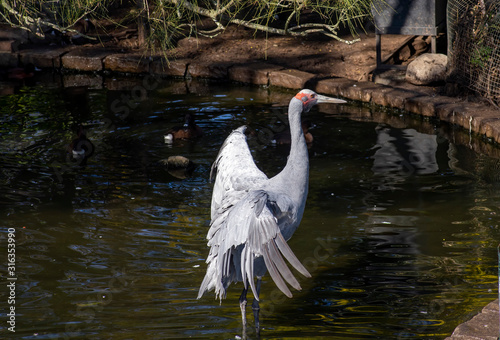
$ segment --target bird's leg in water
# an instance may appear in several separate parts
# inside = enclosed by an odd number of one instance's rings
[[[257,299],[259,298],[260,292],[261,282],[261,278],[257,277],[256,291],[257,295],[254,299],[252,306],[254,317],[256,332],[258,336],[260,333],[259,310],[260,312],[259,302]]]
[[[244,288],[242,293],[239,299],[242,317],[242,321],[243,327],[244,333],[246,329],[246,312],[247,296],[246,298],[247,292],[247,288]]]

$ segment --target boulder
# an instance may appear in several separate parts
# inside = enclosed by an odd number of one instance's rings
[[[445,81],[447,70],[447,56],[443,54],[435,54],[427,53],[419,56],[408,65],[406,73],[406,81],[415,85],[427,85],[432,83]]]

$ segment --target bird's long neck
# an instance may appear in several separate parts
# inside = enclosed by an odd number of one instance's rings
[[[291,136],[291,150],[285,167],[278,175],[284,188],[288,188],[288,193],[294,202],[298,207],[298,218],[300,222],[304,210],[308,189],[309,166],[308,151],[301,124],[301,114],[303,110],[303,104],[299,99],[293,98],[290,103],[288,112],[289,124]]]

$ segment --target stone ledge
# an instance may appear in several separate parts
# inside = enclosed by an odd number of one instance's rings
[[[103,60],[104,69],[110,71],[126,73],[150,73],[150,58],[139,54],[126,54],[121,53],[115,54],[107,55]]]
[[[156,58],[151,62],[150,67],[150,72],[157,75],[171,77],[186,77],[187,69],[189,64],[189,60],[183,59],[169,60],[168,62],[163,58]]]
[[[327,79],[323,79],[316,82],[315,87],[316,91],[327,95],[334,96],[343,96],[344,91],[349,87],[353,86],[357,84],[355,81],[343,78],[331,78]]]
[[[405,109],[405,104],[408,100],[423,96],[425,94],[415,91],[397,88],[385,87],[383,91],[378,91],[374,93],[372,101],[376,104],[397,109]]]
[[[4,67],[9,68],[17,67],[18,65],[18,54],[11,53],[7,52],[0,52],[0,65]]]
[[[244,65],[234,65],[228,69],[228,76],[231,81],[253,84],[258,85],[269,85],[269,75],[271,72],[278,71],[283,69],[283,67],[276,65],[260,62],[253,63]]]
[[[223,61],[216,63],[193,62],[187,59],[172,60],[166,61],[162,55],[143,58],[142,54],[121,52],[117,50],[82,46],[73,46],[61,48],[45,47],[23,50],[16,53],[0,52],[0,67],[15,67],[19,61],[21,65],[32,64],[39,68],[68,69],[87,72],[100,72],[105,70],[113,72],[132,73],[149,73],[170,77],[196,77],[227,81],[227,80],[260,85],[269,85],[293,89],[310,88],[320,93],[383,106],[401,109],[411,113],[438,119],[448,123],[455,124],[500,143],[500,111],[490,106],[467,102],[456,98],[434,95],[429,95],[429,91],[411,90],[368,82],[360,82],[343,78],[320,78],[314,74],[261,61],[244,64],[235,64],[229,61]],[[69,81],[65,84],[73,84],[75,81]]]
[[[305,87],[308,82],[312,80],[315,76],[314,74],[293,69],[283,69],[269,72],[269,85],[273,86],[284,87],[294,89],[301,89]]]
[[[41,68],[54,68],[58,69],[62,67],[61,58],[76,47],[53,48],[49,48],[45,47],[41,48],[24,50],[19,51],[19,60],[22,65],[32,64],[36,67]]]
[[[203,78],[207,78],[219,80],[228,78],[228,70],[232,65],[228,63],[211,63],[213,64],[206,63],[194,62],[187,65],[186,77]]]
[[[103,89],[103,77],[100,75],[95,75],[87,73],[88,74],[64,74],[62,78],[62,85],[67,88],[72,87],[87,87],[91,89]]]
[[[417,96],[419,97],[408,98],[405,104],[405,110],[416,114],[420,114],[424,116],[431,117],[437,117],[437,107],[444,104],[450,104],[457,103],[459,99],[449,97],[437,96]]]
[[[379,87],[379,85],[369,82],[359,82],[340,88],[340,93],[338,94],[348,99],[355,100],[365,102],[371,102],[373,94]]]
[[[484,131],[486,137],[498,142],[500,141],[500,117],[489,121],[484,120],[483,124],[482,131]]]
[[[65,54],[61,57],[62,67],[68,69],[86,72],[98,71],[102,71],[104,69],[104,65],[103,60],[109,55],[116,53],[115,51],[109,49],[99,48],[87,48],[85,49],[76,49]]]
[[[20,41],[11,39],[5,40],[0,39],[0,52],[13,52],[17,51],[20,44]]]
[[[499,335],[499,316],[498,299],[489,304],[478,314],[468,321],[458,326],[454,331],[451,336],[446,338],[445,340],[477,340],[481,339],[486,340],[497,340]]]

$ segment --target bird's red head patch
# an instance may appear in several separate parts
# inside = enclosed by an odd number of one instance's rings
[[[294,97],[302,101],[304,105],[307,105],[316,100],[316,94],[314,93],[306,93],[301,91]]]

